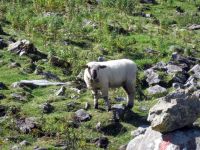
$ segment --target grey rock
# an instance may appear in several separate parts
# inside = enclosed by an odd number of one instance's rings
[[[101,131],[102,127],[102,126],[101,122],[98,122],[95,127],[95,128],[98,132]]]
[[[134,138],[140,135],[145,133],[147,129],[148,126],[143,126],[139,127],[135,130],[131,132],[131,136]]]
[[[0,100],[1,100],[5,98],[6,98],[6,96],[0,93]]]
[[[21,67],[21,64],[16,62],[11,62],[9,66],[9,68],[16,68]]]
[[[36,68],[34,72],[36,75],[41,75],[43,72],[45,68],[40,66],[36,66]]]
[[[50,86],[55,85],[53,86],[63,85],[67,85],[67,83],[61,82],[51,82],[47,80],[21,80],[21,81],[13,83],[12,86],[12,87],[16,88],[17,87],[25,87],[23,86],[34,87],[32,88],[37,87]]]
[[[7,87],[3,82],[0,82],[0,90],[4,90],[8,88]]]
[[[126,150],[127,146],[127,144],[123,145],[122,145],[117,149],[120,150]]]
[[[24,140],[21,142],[20,143],[21,146],[27,146],[32,144],[28,142],[29,141]]]
[[[44,114],[45,113],[47,114],[50,113],[54,110],[54,106],[49,103],[45,103],[40,106]]]
[[[147,88],[147,92],[151,95],[161,94],[167,92],[167,89],[163,87],[160,86],[160,85],[157,85]]]
[[[187,93],[183,90],[179,90],[169,94],[166,96],[162,98],[151,108],[149,112],[148,118],[147,120],[151,122],[151,125],[152,129],[156,130],[163,133],[165,132],[169,132],[183,127],[190,125],[199,117],[200,113],[200,103],[199,99],[196,95]]]
[[[80,109],[76,111],[75,114],[76,118],[80,121],[89,121],[91,119],[91,115],[88,113],[83,109]]]
[[[124,118],[125,110],[125,106],[122,104],[115,104],[111,107],[113,114],[113,119],[115,120],[119,120]]]
[[[190,26],[187,28],[190,30],[199,30],[200,29],[200,25],[198,24],[194,24]]]
[[[55,95],[58,96],[64,96],[65,95],[66,87],[64,86],[62,86],[56,93]]]
[[[178,72],[174,74],[172,80],[173,82],[182,83],[180,84],[185,84],[185,83],[187,80],[189,76],[187,73],[179,72]]]
[[[172,84],[172,87],[175,89],[183,89],[184,87],[184,85],[180,83],[176,83],[176,82]]]
[[[105,61],[105,57],[101,56],[99,56],[98,59],[99,62],[101,62]]]
[[[37,129],[38,128],[38,124],[36,120],[36,118],[32,117],[28,117],[30,118],[25,118],[17,119],[16,124],[18,128],[19,128],[21,132],[26,134],[31,132],[33,129]]]
[[[198,64],[194,66],[193,65],[193,69],[192,67],[189,72],[192,72],[196,78],[200,79],[200,65]]]
[[[167,73],[173,74],[178,72],[182,72],[183,71],[182,68],[176,65],[169,64],[165,67],[167,68]]]
[[[154,66],[151,68],[155,70],[165,71],[166,69],[166,64],[163,62],[159,62]]]
[[[149,85],[156,84],[160,82],[159,75],[155,72],[154,71],[152,68],[149,69],[145,71],[145,76],[147,77],[146,81],[147,81]]]
[[[179,130],[165,134],[163,134],[157,131],[151,129],[151,127],[149,127],[144,134],[138,136],[130,141],[127,146],[126,150],[154,150],[159,149],[168,150],[166,149],[173,150],[199,150],[200,148],[200,132],[199,128],[191,128]]]
[[[31,42],[27,40],[19,40],[19,41],[9,44],[8,49],[8,51],[18,54],[20,56],[25,55],[29,57],[34,61],[37,61],[41,59],[46,59],[47,57],[47,55],[37,50]]]
[[[22,101],[26,102],[27,100],[28,102],[28,98],[26,94],[27,93],[21,92],[23,93],[13,93],[10,95],[13,100]]]
[[[108,138],[106,137],[100,137],[98,138],[97,138],[94,140],[96,145],[101,148],[107,149],[109,142]]]
[[[0,105],[0,117],[2,117],[6,115],[7,108],[5,107],[7,106]]]
[[[14,145],[11,149],[12,150],[22,150],[18,145]]]
[[[118,102],[126,101],[127,99],[124,97],[115,97],[115,100]]]
[[[196,77],[192,75],[193,76],[190,76],[184,85],[184,87],[185,87],[196,86],[194,87],[198,86],[198,78],[196,78]]]
[[[90,104],[87,102],[86,101],[84,109],[87,110],[90,108]]]
[[[66,110],[69,112],[73,111],[73,112],[78,110],[79,108],[80,110],[80,103],[72,101],[70,102],[68,102],[66,106]]]
[[[172,57],[173,61],[174,59],[173,60],[174,56],[177,56],[174,58],[178,58],[176,57],[179,56],[178,54],[179,54],[184,52],[184,48],[182,46],[176,45],[171,45],[169,48],[170,51],[173,52]]]
[[[43,72],[39,75],[42,75],[45,79],[50,80],[61,81],[59,77],[55,74],[51,73],[53,72],[48,71],[47,72]]]

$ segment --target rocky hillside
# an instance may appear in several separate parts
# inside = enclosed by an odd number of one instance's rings
[[[136,149],[142,145],[156,147],[155,141],[159,141],[157,146],[163,149],[170,147],[176,148],[199,149],[199,140],[200,136],[199,129],[200,122],[199,117],[200,63],[200,1],[164,0],[82,0],[54,1],[32,0],[20,1],[0,1],[0,149],[11,149],[15,150],[22,149],[65,149],[69,150],[80,149],[107,149],[111,150],[120,149]],[[106,112],[103,100],[99,101],[100,105],[98,110],[93,109],[93,101],[91,93],[86,88],[83,78],[83,66],[90,61],[108,60],[120,58],[128,58],[136,62],[138,67],[137,88],[134,108],[130,110],[125,110],[126,98],[125,92],[121,89],[110,89],[109,96],[112,106],[112,111]],[[184,134],[184,142],[178,139]],[[178,143],[175,147],[172,143]]]

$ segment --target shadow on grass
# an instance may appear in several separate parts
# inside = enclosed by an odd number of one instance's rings
[[[147,116],[142,116],[136,113],[135,113],[131,110],[126,110],[126,113],[125,111],[123,122],[128,123],[136,127],[138,127],[144,125],[150,125],[150,124],[147,120]]]
[[[113,122],[109,124],[103,127],[102,127],[100,131],[105,135],[109,135],[116,136],[119,134],[120,134],[124,133],[128,130],[124,127],[123,126],[120,122]]]

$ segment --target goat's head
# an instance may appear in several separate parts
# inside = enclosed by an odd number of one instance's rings
[[[97,63],[88,63],[86,66],[86,67],[88,70],[88,72],[92,81],[98,81],[99,77],[99,73],[100,69],[103,69],[107,67],[105,65],[101,65]]]

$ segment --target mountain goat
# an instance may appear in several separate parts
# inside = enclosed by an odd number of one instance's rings
[[[134,100],[136,81],[136,76],[137,68],[136,64],[132,61],[128,59],[120,59],[118,60],[113,60],[102,62],[91,62],[87,63],[86,68],[84,72],[84,80],[86,84],[88,89],[91,89],[92,93],[94,96],[94,108],[98,110],[98,90],[100,90],[102,94],[102,96],[105,101],[107,108],[108,112],[111,108],[108,98],[108,92],[109,88],[112,88],[123,87],[127,94],[127,106],[130,110],[132,108],[134,104],[133,100]]]

